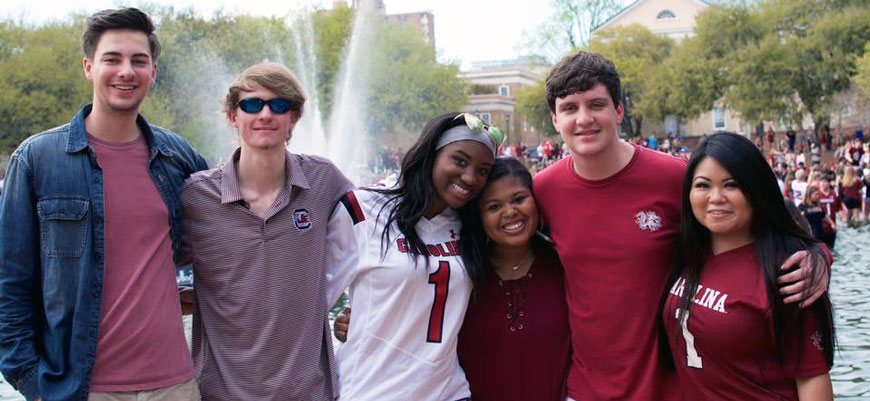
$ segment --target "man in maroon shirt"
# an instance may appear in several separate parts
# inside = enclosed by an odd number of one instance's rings
[[[569,400],[681,400],[674,373],[666,369],[658,353],[659,341],[656,320],[679,229],[679,214],[685,161],[619,140],[619,130],[624,114],[619,76],[613,63],[596,53],[580,52],[559,61],[547,79],[547,100],[555,128],[560,133],[571,156],[542,171],[535,179],[535,194],[565,269],[566,292],[572,336],[573,356],[567,384]],[[803,268],[782,277],[781,282],[798,282],[782,288],[786,303],[799,301],[805,284]],[[809,304],[826,289],[827,279],[812,292],[804,304]],[[795,254],[784,264],[789,267],[803,260],[804,254]]]

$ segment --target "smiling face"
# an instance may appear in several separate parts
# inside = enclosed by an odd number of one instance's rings
[[[426,215],[431,218],[439,213],[446,207],[457,209],[463,206],[477,195],[483,188],[494,160],[492,152],[485,146],[477,141],[467,140],[461,140],[447,145],[440,149],[436,155],[432,171],[432,180],[436,194]]]
[[[539,220],[537,206],[531,191],[519,178],[512,176],[506,176],[488,184],[482,193],[479,204],[479,209],[484,229],[488,237],[495,245],[509,247],[525,247],[530,243],[538,225]]]
[[[555,100],[555,111],[551,113],[552,122],[573,155],[579,157],[596,155],[618,143],[618,126],[622,123],[623,113],[623,108],[621,104],[615,105],[605,85],[597,82],[591,89],[581,92],[577,92]]]
[[[152,60],[147,34],[131,30],[112,30],[103,32],[94,52],[93,59],[83,58],[83,67],[86,78],[93,83],[93,104],[96,109],[117,112],[138,112],[141,103],[156,80],[157,69]]]
[[[267,149],[284,148],[289,137],[298,119],[298,111],[292,111],[282,114],[275,114],[268,105],[264,105],[258,113],[248,113],[243,111],[237,106],[228,111],[228,117],[233,127],[237,129],[243,148]],[[275,93],[256,83],[250,83],[251,91],[242,91],[239,97],[240,101],[249,98],[258,98],[267,101],[278,97]]]
[[[716,160],[710,157],[705,157],[697,166],[694,172],[689,197],[693,213],[698,222],[710,231],[714,249],[730,248],[730,245],[741,245],[752,241],[751,226],[753,211],[751,206],[738,184],[727,170],[722,167]]]

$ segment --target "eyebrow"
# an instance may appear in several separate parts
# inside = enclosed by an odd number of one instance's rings
[[[119,57],[124,55],[120,52],[116,51],[108,51],[101,54],[100,57],[111,56],[115,56]],[[140,53],[134,53],[131,57],[135,58],[136,57],[143,57],[150,58],[150,54],[144,53],[138,52]]]
[[[471,160],[474,158],[467,153],[461,150],[456,150],[455,153],[458,153],[467,158]],[[492,163],[486,163],[485,166],[492,166]]]
[[[698,179],[703,179],[708,181],[712,181],[712,180],[704,176],[700,176],[700,175],[693,178],[693,182],[694,181]],[[722,180],[723,181],[735,181],[737,180],[733,177],[731,177],[729,176]]]
[[[518,190],[514,192],[509,195],[509,198],[513,199],[514,198],[521,195],[531,194],[530,190],[523,188],[525,189]],[[497,198],[493,197],[488,197],[490,198],[482,198],[481,201],[483,203],[497,202]]]

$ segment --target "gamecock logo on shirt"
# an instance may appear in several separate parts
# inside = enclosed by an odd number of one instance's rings
[[[823,350],[821,333],[817,330],[815,331],[814,331],[811,337],[812,341],[814,347],[819,350]]]
[[[656,213],[652,211],[640,211],[635,216],[635,221],[641,230],[654,232],[659,230],[662,226],[662,220],[660,216]]]
[[[296,228],[302,230],[306,230],[311,227],[310,214],[307,209],[296,209],[293,214],[294,222]]]

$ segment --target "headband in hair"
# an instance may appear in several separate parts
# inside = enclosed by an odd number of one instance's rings
[[[494,157],[497,155],[497,148],[504,140],[504,135],[501,130],[494,126],[488,126],[481,121],[478,117],[468,113],[463,113],[456,116],[454,120],[463,116],[466,124],[453,127],[445,131],[441,136],[436,147],[436,151],[451,143],[464,140],[469,140],[476,141],[486,146],[492,152]]]

